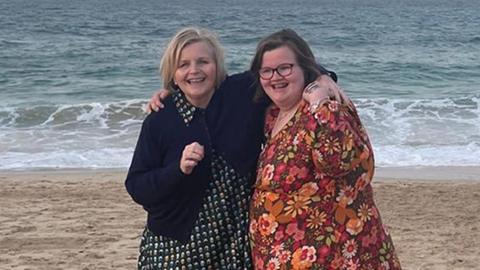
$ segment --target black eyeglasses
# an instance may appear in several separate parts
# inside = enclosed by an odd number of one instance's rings
[[[274,74],[275,70],[280,76],[284,77],[290,75],[292,72],[294,64],[288,63],[283,63],[285,64],[281,64],[275,68],[265,67],[260,69],[259,72],[259,76],[263,79],[268,80],[272,78]]]

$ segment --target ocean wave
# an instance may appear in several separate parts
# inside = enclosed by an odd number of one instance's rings
[[[0,127],[9,128],[26,128],[46,126],[58,126],[75,123],[83,124],[90,123],[96,124],[101,123],[109,124],[120,123],[128,120],[141,121],[145,116],[144,106],[147,101],[140,99],[132,99],[114,102],[98,102],[71,104],[28,105],[28,103],[16,106],[0,106]],[[356,98],[354,101],[362,116],[369,125],[384,124],[385,126],[400,122],[404,124],[410,121],[429,122],[427,121],[453,122],[461,124],[470,124],[479,127],[480,121],[476,121],[480,118],[480,95],[453,98],[423,99],[395,98]],[[110,128],[107,124],[99,127]]]
[[[387,98],[365,99],[360,99],[356,100],[357,107],[363,120],[365,125],[377,144],[384,145],[404,145],[408,146],[437,145],[467,144],[471,142],[479,141],[480,127],[480,96],[437,99],[418,99],[414,100],[406,99],[391,99]]]
[[[37,105],[29,107],[0,107],[0,169],[43,168],[122,168],[128,166],[142,121],[146,115],[143,110],[144,100],[127,100],[118,102],[102,103],[91,103],[64,105]],[[364,98],[354,100],[363,122],[369,133],[374,149],[378,166],[392,167],[411,166],[480,166],[480,95],[467,97],[430,99]]]
[[[477,141],[466,145],[422,146],[406,146],[402,145],[374,146],[376,165],[379,167],[398,167],[421,166],[480,166],[480,143]]]
[[[76,148],[71,147],[67,149],[57,142],[56,146],[47,151],[41,149],[25,151],[26,148],[21,148],[22,151],[11,151],[5,152],[0,155],[0,170],[47,168],[128,168],[133,153],[135,140],[130,140],[130,146],[105,148],[92,148],[86,149],[81,147],[85,142],[78,142]],[[421,166],[480,166],[480,144],[476,143],[472,143],[468,145],[432,146],[413,147],[411,146],[381,146],[374,144],[374,150],[377,167],[398,167]]]
[[[139,122],[145,117],[144,105],[146,100],[133,100],[105,103],[97,103],[99,102],[76,104],[54,105],[35,105],[28,107],[24,105],[20,107],[8,106],[0,107],[0,127],[12,129],[19,128],[28,128],[57,127],[68,125],[69,127],[76,126],[94,125],[100,128],[114,128],[129,123],[133,120]]]

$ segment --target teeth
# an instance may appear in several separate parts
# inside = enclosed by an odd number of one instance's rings
[[[187,80],[191,83],[196,83],[204,81],[204,78],[198,78],[197,79],[193,79]]]
[[[281,83],[283,84],[278,84],[272,85],[274,89],[281,88],[283,88],[287,86],[289,84],[285,83]]]

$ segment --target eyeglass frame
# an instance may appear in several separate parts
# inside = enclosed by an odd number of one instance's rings
[[[293,63],[284,63],[280,64],[275,68],[266,67],[262,68],[259,69],[258,73],[260,77],[261,78],[265,80],[269,80],[273,78],[275,72],[277,72],[278,75],[282,77],[285,77],[291,75],[293,71],[293,67],[296,65]],[[289,73],[285,74],[280,73],[279,68],[284,66],[288,66]],[[268,70],[272,73],[267,77],[262,76],[262,70],[264,71]]]

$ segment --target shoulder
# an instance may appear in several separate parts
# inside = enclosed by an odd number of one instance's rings
[[[246,71],[244,72],[235,74],[227,76],[219,88],[220,92],[228,93],[228,99],[234,99],[251,100],[255,91],[256,87],[254,77],[250,71]]]
[[[232,75],[228,75],[222,85],[236,86],[240,86],[243,87],[248,86],[254,83],[254,77],[250,71],[244,71],[246,72],[237,73]]]
[[[156,112],[155,111],[149,114],[144,120],[144,125],[148,125],[155,126],[160,125],[160,124],[164,126],[167,125],[173,121],[174,117],[177,112],[172,96],[170,94],[163,102],[164,106],[165,107]]]
[[[363,126],[354,106],[353,103],[346,104],[342,104],[336,101],[328,101],[317,109],[313,114],[313,116],[318,123],[320,129],[324,130],[330,130],[336,132],[344,132],[348,130],[357,132],[363,130]]]

